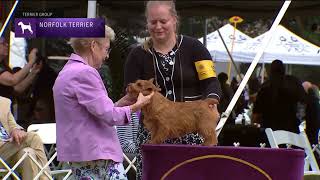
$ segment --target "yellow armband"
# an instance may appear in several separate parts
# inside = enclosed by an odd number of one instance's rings
[[[214,62],[211,60],[202,60],[195,62],[196,72],[197,70],[199,80],[202,80],[213,77],[216,77],[216,74],[214,66]]]

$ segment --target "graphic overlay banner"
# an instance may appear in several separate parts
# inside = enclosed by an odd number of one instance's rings
[[[293,180],[299,180],[303,179],[304,156],[304,150],[290,149],[257,148],[247,147],[226,147],[218,146],[214,147],[185,145],[169,145],[165,144],[161,145],[153,145],[147,144],[142,146],[143,156],[143,179],[148,180],[193,180],[197,179],[206,180],[226,180],[231,179],[254,180],[288,179]]]
[[[64,16],[64,14],[63,9],[53,9],[47,8],[44,10],[37,10],[25,9],[21,9],[15,12],[14,17],[17,18],[63,18]]]
[[[102,18],[15,18],[15,33],[16,37],[24,37],[28,38],[43,37],[105,37],[105,20]]]

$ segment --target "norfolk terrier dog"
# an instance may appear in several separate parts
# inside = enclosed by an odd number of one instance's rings
[[[153,84],[153,79],[148,80],[138,80],[134,83],[130,83],[127,88],[129,95],[137,98],[140,92],[144,95],[150,95],[154,90],[154,94],[151,99],[150,103],[143,107],[142,111],[144,115],[143,123],[147,130],[151,131],[151,139],[149,143],[154,144],[158,144],[163,143],[166,139],[177,138],[189,133],[198,132],[204,139],[203,145],[215,145],[218,143],[215,129],[219,118],[219,114],[208,106],[211,104],[218,104],[217,100],[209,98],[204,100],[200,100],[189,102],[174,102],[169,100],[159,93],[160,89]]]

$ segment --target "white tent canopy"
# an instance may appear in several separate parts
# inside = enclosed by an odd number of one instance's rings
[[[243,44],[252,38],[238,30],[239,29],[235,29],[235,32],[233,26],[229,24],[227,24],[222,27],[219,30],[227,46],[229,51],[231,52],[231,47],[233,52],[234,51],[240,51],[241,45]],[[207,48],[210,53],[212,57],[215,61],[220,61],[224,62],[230,60],[229,56],[227,59],[223,54],[223,57],[219,57],[221,53],[216,53],[219,52],[223,52],[227,53],[227,52],[219,35],[217,30],[207,35]],[[200,38],[199,41],[203,42],[203,38]],[[234,43],[233,48],[232,47],[232,43]],[[234,42],[232,42],[233,40],[234,38]]]
[[[317,46],[309,42],[298,36],[281,25],[279,25],[276,30],[260,61],[261,62],[270,63],[276,59],[282,60],[284,63],[289,64],[312,65],[320,65],[320,47]],[[248,41],[235,50],[232,55],[234,60],[240,62],[246,62],[251,63],[256,53],[261,46],[262,40],[266,35],[267,32],[255,38]],[[226,51],[219,51],[214,54],[210,54],[213,56],[218,54],[219,57],[221,57],[220,61],[228,61],[229,59],[228,55]]]

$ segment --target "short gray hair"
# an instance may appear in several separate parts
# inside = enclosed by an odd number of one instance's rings
[[[110,41],[114,41],[115,37],[115,33],[113,29],[110,27],[106,25],[105,26],[105,37],[103,38],[70,38],[69,43],[73,49],[75,53],[79,54],[80,53],[88,50],[92,41],[101,41],[101,40],[106,38],[110,40]]]

